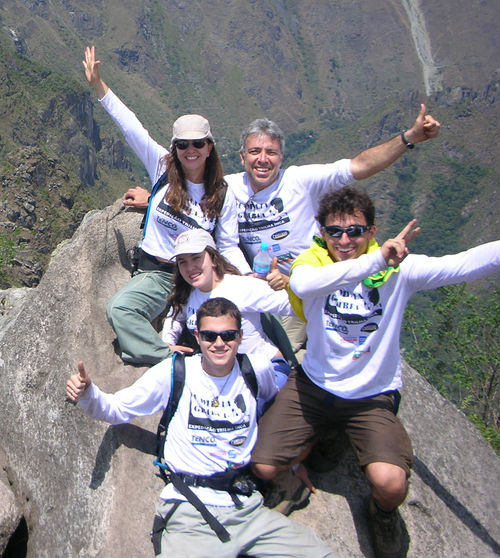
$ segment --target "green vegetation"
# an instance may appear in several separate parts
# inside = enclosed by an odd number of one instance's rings
[[[408,307],[402,335],[402,344],[406,349],[405,356],[410,364],[429,380],[444,396],[454,402],[469,418],[500,455],[498,385],[500,381],[498,367],[500,356],[497,338],[500,315],[500,296],[498,291],[493,295],[494,305],[489,297],[469,295],[464,285],[420,293],[415,296],[413,305]],[[464,249],[461,232],[464,225],[462,215],[464,208],[480,191],[480,182],[489,172],[476,162],[449,160],[445,161],[445,171],[431,175],[430,190],[425,202],[425,207],[419,210],[419,223],[423,231],[413,242],[412,250],[434,256],[458,252]],[[400,231],[415,215],[415,200],[420,188],[416,181],[417,162],[406,157],[395,165],[395,173],[398,179],[396,194],[397,204],[390,218],[390,237]]]
[[[440,173],[432,176],[432,191],[427,202],[428,211],[423,212],[420,218],[420,223],[423,229],[423,233],[420,240],[425,239],[424,252],[433,255],[441,255],[459,251],[464,248],[458,233],[463,225],[462,210],[479,192],[479,184],[481,180],[487,173],[486,169],[473,162],[463,162],[448,160],[449,172],[445,175]]]
[[[0,233],[0,286],[3,288],[8,286],[9,272],[9,268],[14,262],[16,254],[16,243],[13,237],[17,236],[21,232],[17,229],[12,233]]]
[[[500,289],[496,289],[488,298],[481,299],[468,291],[465,284],[440,289],[442,296],[431,305],[433,312],[432,317],[418,317],[413,306],[407,306],[404,329],[414,342],[405,352],[405,359],[439,390],[443,396],[452,401],[465,413],[500,455]]]
[[[296,160],[307,150],[313,145],[318,138],[318,134],[313,130],[306,130],[302,131],[294,132],[285,137],[285,166],[288,166],[289,162]]]
[[[460,233],[464,224],[462,213],[467,204],[480,193],[480,182],[488,174],[488,170],[474,161],[459,161],[444,159],[445,171],[430,175],[429,185],[430,191],[426,197],[425,204],[415,211],[415,198],[422,185],[417,183],[417,161],[405,157],[393,167],[398,180],[395,196],[397,203],[391,214],[389,226],[389,236],[397,234],[413,217],[418,216],[422,231],[413,244],[419,252],[434,256],[457,252],[464,249]]]

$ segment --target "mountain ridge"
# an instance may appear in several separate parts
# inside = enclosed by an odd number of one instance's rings
[[[276,121],[285,131],[293,158],[288,157],[284,164],[334,161],[389,138],[412,123],[422,101],[443,124],[441,139],[415,150],[390,169],[362,184],[377,197],[381,224],[389,225],[388,235],[395,232],[390,216],[400,211],[398,192],[410,186],[416,191],[408,210],[419,216],[431,210],[436,168],[449,181],[456,175],[448,160],[459,160],[466,166],[487,169],[478,179],[477,195],[464,206],[453,207],[456,216],[464,213],[457,236],[463,249],[470,246],[469,232],[475,223],[484,223],[488,241],[499,236],[497,185],[500,171],[498,143],[490,141],[497,135],[499,85],[497,62],[500,45],[494,22],[499,20],[493,1],[483,0],[438,3],[398,1],[368,3],[352,0],[335,6],[325,0],[313,4],[282,0],[254,0],[243,4],[216,0],[207,5],[198,1],[148,0],[144,2],[52,0],[5,0],[0,7],[0,40],[8,61],[0,87],[11,94],[0,100],[0,113],[9,115],[12,125],[0,124],[0,157],[4,158],[22,145],[37,145],[43,137],[43,119],[25,105],[45,82],[44,97],[35,99],[41,115],[53,104],[60,104],[68,88],[86,107],[88,124],[73,132],[73,146],[65,142],[64,131],[52,126],[51,139],[62,136],[58,142],[90,162],[83,176],[74,170],[80,164],[67,152],[61,163],[67,174],[72,197],[81,200],[81,208],[70,225],[53,222],[61,230],[45,246],[23,245],[18,237],[18,260],[30,259],[45,267],[46,256],[62,237],[71,235],[86,209],[105,206],[133,184],[149,185],[145,173],[93,96],[88,104],[88,88],[81,63],[84,46],[95,42],[105,81],[134,110],[156,140],[168,146],[172,121],[183,112],[200,112],[210,119],[227,173],[239,170],[238,141],[240,130],[253,118],[267,116]],[[32,74],[40,76],[37,84],[28,82],[17,68],[16,56],[32,65]],[[437,77],[431,93],[421,65],[424,50]],[[407,160],[416,161],[413,185],[404,183],[402,168]],[[22,264],[13,284],[36,284],[37,277],[23,278]],[[5,212],[0,208],[0,233],[13,227]],[[3,183],[11,181],[4,165],[0,165]],[[416,243],[426,250],[425,234]],[[71,120],[70,105],[60,109],[69,113],[64,119]],[[420,32],[412,31],[418,21]],[[19,83],[17,95],[11,91]]]

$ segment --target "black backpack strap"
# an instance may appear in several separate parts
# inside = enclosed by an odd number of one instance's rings
[[[214,531],[222,542],[226,542],[230,540],[230,536],[228,532],[220,522],[214,517],[203,503],[182,479],[182,478],[175,473],[170,472],[169,477],[170,480],[174,486],[186,499],[190,503],[194,506],[213,531]]]
[[[168,470],[161,462],[163,456],[164,446],[169,424],[178,406],[185,382],[185,354],[175,352],[172,363],[171,392],[167,406],[164,411],[158,426],[157,435],[157,459],[155,463],[159,465],[162,478],[167,482],[171,482],[174,486],[197,510],[222,542],[230,541],[230,535],[223,525],[218,521],[190,488],[181,475]],[[244,379],[253,396],[257,398],[258,384],[254,369],[247,355],[238,354],[237,359]],[[235,497],[234,491],[228,491],[235,502],[239,502]]]
[[[149,217],[150,209],[152,201],[154,196],[158,190],[164,183],[167,177],[167,169],[157,181],[152,188],[147,209],[141,223],[140,228],[143,229],[143,238],[144,238]]]
[[[258,384],[255,372],[252,365],[250,360],[246,354],[242,354],[238,353],[237,356],[238,363],[244,380],[247,386],[250,390],[254,398],[257,399],[258,391]]]
[[[185,383],[185,356],[183,353],[175,352],[172,359],[171,378],[171,390],[169,400],[158,425],[157,432],[157,458],[160,463],[162,461],[165,442],[169,424],[177,409],[178,405]]]

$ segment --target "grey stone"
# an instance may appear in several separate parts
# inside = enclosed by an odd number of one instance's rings
[[[11,535],[17,527],[22,516],[21,508],[16,501],[15,495],[11,488],[7,472],[7,459],[1,447],[0,448],[0,556],[5,551]]]
[[[152,557],[149,535],[156,502],[162,485],[152,464],[158,415],[115,428],[88,418],[65,398],[65,381],[76,369],[77,360],[83,360],[89,374],[104,391],[114,391],[133,382],[146,369],[124,365],[113,349],[114,334],[105,317],[106,302],[130,278],[126,254],[139,238],[140,213],[124,209],[119,200],[111,207],[88,214],[72,239],[61,244],[53,254],[48,269],[37,288],[1,292],[4,303],[0,317],[0,442],[6,454],[6,469],[13,484],[5,500],[1,492],[0,507],[1,529],[13,530],[23,515],[29,528],[28,558],[104,558],[119,556]],[[409,496],[401,510],[411,541],[408,556],[485,557],[498,555],[500,535],[498,504],[500,497],[500,470],[498,458],[465,417],[414,371],[405,366],[405,384],[401,416],[413,439],[416,461]],[[318,489],[307,508],[293,513],[292,518],[311,527],[334,549],[339,557],[373,557],[363,508],[369,488],[350,451],[346,451],[333,471],[313,477]]]

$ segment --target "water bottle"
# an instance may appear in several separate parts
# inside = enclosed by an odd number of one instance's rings
[[[262,242],[260,245],[260,248],[253,260],[253,272],[260,278],[265,278],[270,271],[273,258],[269,252],[267,243]]]

